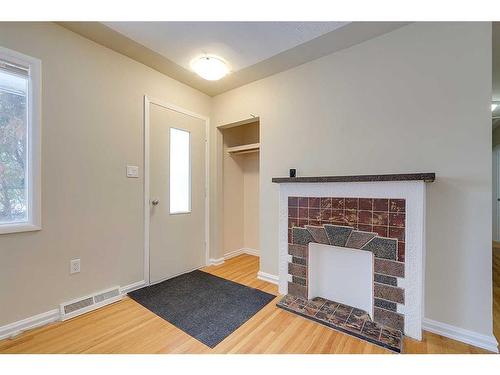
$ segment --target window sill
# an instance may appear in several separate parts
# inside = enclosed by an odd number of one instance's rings
[[[15,224],[0,224],[0,234],[18,233],[23,232],[38,231],[42,229],[41,226],[32,224],[30,223],[19,223]]]

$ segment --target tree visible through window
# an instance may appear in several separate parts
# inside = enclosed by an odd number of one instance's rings
[[[1,69],[0,64],[0,223],[11,223],[24,222],[28,220],[27,177],[27,142],[28,134],[27,107],[28,77]]]

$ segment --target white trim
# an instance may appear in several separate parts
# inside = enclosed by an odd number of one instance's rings
[[[150,102],[147,96],[144,96],[144,203],[144,265],[144,278],[146,285],[150,285],[150,267],[149,244],[150,202],[150,195],[149,193],[150,189],[149,185],[150,155],[149,149],[150,139],[150,129],[149,125],[150,121]]]
[[[254,256],[260,257],[260,251],[256,249],[250,248],[243,248],[242,251],[242,253]]]
[[[146,286],[146,284],[145,280],[140,280],[140,281],[130,284],[120,288],[120,293],[123,295],[125,295],[133,291],[141,288],[145,286]]]
[[[246,254],[254,256],[260,256],[260,254],[258,250],[250,248],[242,248],[240,249],[234,250],[229,252],[224,255],[223,259],[226,260],[230,259],[237,256],[244,254]]]
[[[150,250],[149,246],[150,210],[149,204],[150,198],[149,194],[150,186],[150,128],[150,103],[205,121],[205,265],[211,264],[212,259],[209,259],[209,243],[210,239],[209,232],[209,220],[210,216],[209,199],[210,157],[209,151],[210,121],[208,117],[195,113],[173,104],[164,102],[146,95],[144,97],[144,182],[144,277],[145,285],[151,285],[150,276]]]
[[[268,273],[262,272],[264,271],[259,271],[257,274],[257,278],[260,280],[268,282],[273,284],[278,285],[279,281],[279,277],[277,275],[273,275]]]
[[[244,253],[243,249],[238,249],[229,252],[225,254],[224,255],[223,260],[227,260],[243,254]]]
[[[500,175],[499,171],[500,165],[500,145],[496,145],[493,149],[492,154],[492,181],[493,185],[492,194],[492,223],[493,227],[492,229],[493,241],[500,241],[500,219],[499,217],[500,213],[498,209],[498,204],[497,198],[500,198],[499,190],[500,186],[500,181],[499,183]]]
[[[41,226],[27,223],[25,222],[21,222],[23,223],[14,223],[0,224],[0,234],[17,233],[22,232],[37,231],[42,229]]]
[[[29,82],[27,102],[28,104],[28,128],[27,151],[27,173],[28,207],[28,218],[27,222],[10,224],[8,223],[0,225],[0,234],[40,230],[42,229],[41,210],[41,97],[42,93],[41,86],[41,60],[0,46],[0,58],[29,68]]]
[[[474,346],[496,353],[499,353],[498,348],[498,343],[494,335],[486,335],[478,333],[444,323],[429,319],[424,318],[422,328],[427,331],[449,338]]]
[[[25,319],[8,324],[4,326],[0,327],[0,340],[10,337],[14,337],[27,330],[43,326],[50,323],[57,321],[60,317],[59,313],[59,309],[55,309],[46,312],[29,317]]]
[[[216,258],[210,258],[208,262],[208,265],[211,266],[215,266],[222,265],[224,262],[224,258],[220,258],[214,259]]]
[[[211,258],[209,259],[207,264],[210,266],[217,266],[222,264],[227,260],[243,254],[246,254],[254,256],[260,256],[260,252],[258,250],[250,248],[242,248],[240,249],[234,250],[227,253],[224,256],[220,258]]]

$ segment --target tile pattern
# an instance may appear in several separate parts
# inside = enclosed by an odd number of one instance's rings
[[[397,239],[376,237],[371,241],[364,246],[363,249],[370,251],[374,254],[375,257],[393,260],[397,260],[397,253],[398,241]]]
[[[400,353],[402,349],[403,336],[400,330],[393,329],[382,324],[372,321],[368,313],[360,309],[318,297],[311,300],[288,294],[279,301],[277,306],[286,310],[300,315],[347,334],[351,335],[396,352]]]
[[[357,249],[361,249],[377,235],[376,233],[373,233],[361,231],[352,231],[350,237],[349,237],[345,246],[350,248]]]
[[[325,224],[324,227],[326,233],[331,245],[338,246],[345,246],[348,239],[350,235],[354,228],[348,227],[337,226]]]
[[[374,307],[377,307],[382,308],[387,310],[396,312],[397,310],[397,305],[396,303],[384,300],[385,299],[374,298]]]
[[[394,277],[376,273],[374,275],[374,282],[380,283],[393,286],[397,286],[397,278]]]
[[[289,243],[288,252],[290,256],[288,271],[291,278],[289,284],[289,294],[306,299],[308,295],[308,244],[312,242],[365,250],[374,253],[374,321],[385,325],[393,329],[404,331],[404,316],[398,312],[397,304],[404,305],[404,289],[398,286],[398,278],[404,278],[405,228],[406,203],[404,199],[393,199],[326,197],[289,197],[288,202]],[[347,315],[344,322],[353,330],[359,328],[360,322],[355,313],[349,320]],[[337,307],[335,316],[327,318],[335,322],[343,318],[342,308]]]
[[[321,226],[316,226],[306,225],[305,227],[309,232],[313,238],[314,242],[322,244],[328,244],[329,246],[330,243],[324,228]]]
[[[396,261],[404,262],[405,250],[405,223],[406,203],[404,199],[323,197],[288,197],[288,203],[289,243],[292,243],[292,227],[319,226],[330,224],[338,226],[346,226],[360,231],[377,233],[379,237],[398,239],[397,256]],[[331,236],[331,229],[325,227],[327,235]],[[344,246],[340,239],[336,246]],[[344,232],[349,230],[344,228]]]

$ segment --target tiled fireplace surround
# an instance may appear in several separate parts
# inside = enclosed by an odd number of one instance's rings
[[[404,305],[404,288],[398,286],[398,278],[404,278],[405,236],[405,199],[325,197],[290,197],[288,199],[288,253],[292,258],[288,265],[288,273],[291,277],[288,286],[288,294],[308,299],[308,246],[310,242],[371,251],[374,257],[373,269],[374,321],[404,332],[404,316],[398,312],[398,304]]]
[[[307,308],[324,302],[323,296],[308,296],[308,265],[309,243],[313,242],[323,244],[370,251],[373,255],[373,315],[371,319],[383,329],[375,343],[384,344],[384,334],[396,329],[415,339],[421,340],[424,238],[425,181],[386,181],[382,182],[348,182],[280,183],[280,264],[279,287],[280,293],[286,296],[281,307],[308,317]],[[344,327],[331,326],[352,335],[348,321]],[[324,319],[315,319],[322,314],[320,310],[312,319],[324,323]],[[323,305],[323,310],[330,312],[328,302]],[[354,332],[355,336],[368,339],[365,335]],[[287,303],[296,304],[296,308],[288,308]],[[350,314],[360,314],[359,309],[354,309]],[[392,349],[398,351],[397,345],[388,345]],[[342,287],[348,286],[348,279]],[[344,307],[341,303],[337,310]]]

